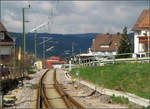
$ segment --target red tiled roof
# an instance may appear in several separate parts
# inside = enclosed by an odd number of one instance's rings
[[[0,22],[0,31],[4,31],[3,32],[7,31],[3,24]]]
[[[54,64],[64,64],[64,61],[47,61],[50,59],[58,59],[58,58],[61,59],[58,57],[53,56],[52,58],[51,57],[46,60],[46,64],[48,68],[54,68],[53,65]]]
[[[135,25],[133,26],[132,31],[141,30],[139,29],[146,28],[150,28],[150,9],[144,9],[138,18]]]
[[[59,60],[61,58],[54,56],[50,57],[46,59],[56,60]]]
[[[95,40],[92,44],[91,49],[91,51],[95,51],[93,50],[98,51],[116,51],[120,45],[120,41],[121,35],[119,34],[120,35],[114,34],[107,35],[105,34],[100,34],[96,36]],[[109,47],[101,47],[101,45],[109,45]]]
[[[47,61],[46,60],[46,64],[48,68],[53,68],[53,65]]]
[[[49,61],[49,63],[54,64],[63,64],[65,62],[63,61]]]

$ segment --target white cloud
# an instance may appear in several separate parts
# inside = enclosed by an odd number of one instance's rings
[[[65,33],[81,33],[90,32],[107,33],[107,32],[111,33],[121,32],[124,26],[127,26],[130,30],[134,24],[139,15],[144,8],[148,8],[146,0],[145,2],[135,1],[137,2],[129,1],[119,1],[121,2],[113,1],[81,1],[32,1],[31,4],[31,9],[25,11],[26,13],[26,19],[31,21],[32,22],[26,24],[26,31],[29,31],[36,26],[37,26],[47,21],[48,21],[48,17],[51,16],[50,24],[49,27],[49,31],[46,27],[40,30],[40,32]],[[28,2],[24,1],[20,2],[18,1],[10,1],[4,2],[3,0],[2,11],[2,20],[10,32],[11,31],[22,32],[22,8],[24,7],[28,7]]]
[[[5,25],[8,31],[13,31],[20,32],[22,27],[22,22],[12,19],[11,17],[7,15],[7,16],[4,17],[5,21],[4,19]],[[16,31],[17,30],[19,31]]]
[[[75,6],[76,10],[76,11],[81,13],[85,12],[91,8],[96,2],[97,1],[72,1]]]

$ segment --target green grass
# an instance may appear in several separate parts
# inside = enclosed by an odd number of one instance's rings
[[[138,63],[124,63],[120,64],[116,64],[107,66],[99,67],[90,67],[78,68],[72,69],[71,73],[75,76],[75,72],[78,71],[80,72],[80,77],[84,79],[88,80],[106,88],[108,88],[122,91],[126,92],[133,93],[144,98],[149,98],[149,79],[150,65],[147,63],[142,63],[144,64]]]
[[[33,74],[37,72],[33,69],[29,69],[28,74]]]
[[[117,98],[114,94],[112,97],[111,95],[111,100],[117,103],[122,104],[129,104],[129,102],[128,98],[123,97],[119,96]]]

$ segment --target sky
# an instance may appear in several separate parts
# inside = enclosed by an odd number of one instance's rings
[[[47,25],[39,30],[37,31],[40,32],[54,33],[65,34],[89,33],[113,33],[122,32],[122,31],[125,26],[128,28],[128,32],[132,32],[131,31],[132,26],[136,23],[136,21],[143,9],[148,8],[149,8],[148,3],[149,2],[145,0],[143,1],[94,1],[90,0],[86,1],[64,1],[58,0],[60,1],[2,1],[1,4],[1,20],[9,32],[22,32],[22,8],[28,8],[29,3],[31,5],[31,9],[25,9],[25,20],[27,21],[31,21],[25,23],[26,29],[26,34],[34,28],[44,23],[49,22],[49,25]]]

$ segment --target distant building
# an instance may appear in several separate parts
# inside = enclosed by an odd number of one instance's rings
[[[116,55],[117,53],[118,48],[120,45],[120,41],[121,35],[119,34],[99,34],[98,37],[97,35],[95,39],[94,39],[91,47],[90,50],[94,55],[105,56],[109,56]]]
[[[148,53],[148,37],[150,37],[150,9],[144,9],[137,20],[135,25],[133,26],[132,31],[134,31],[134,52],[133,57],[145,57],[146,53],[147,51]]]
[[[34,65],[37,70],[43,69],[42,68],[42,62],[43,61],[39,60],[35,62]]]
[[[13,46],[14,45],[13,40],[9,33],[7,31],[3,24],[0,22],[0,64],[7,64],[11,61],[9,60],[13,58],[11,58],[12,54],[12,50]]]
[[[64,63],[64,61],[60,61],[60,58],[55,56],[54,56],[47,58],[46,63],[47,67],[52,69],[55,68],[61,68]]]

